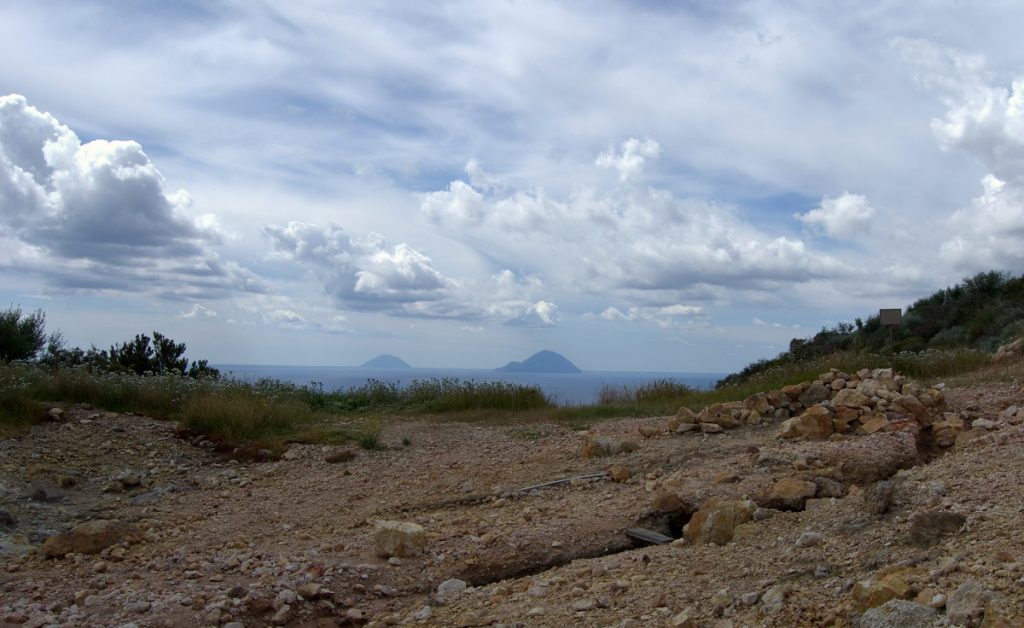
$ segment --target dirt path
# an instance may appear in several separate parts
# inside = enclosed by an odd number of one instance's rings
[[[894,474],[893,507],[883,515],[865,511],[864,486],[827,480],[844,461],[869,469],[889,454],[882,438],[858,437],[836,442],[778,441],[778,422],[743,427],[718,434],[677,434],[667,430],[668,418],[601,422],[592,435],[638,441],[638,451],[601,458],[580,458],[577,451],[584,435],[556,425],[495,427],[407,421],[387,428],[381,451],[361,452],[345,463],[324,460],[339,448],[300,445],[278,462],[238,464],[174,436],[171,423],[69,406],[59,421],[38,426],[21,438],[0,440],[0,625],[338,625],[351,624],[617,626],[847,625],[864,611],[853,590],[896,569],[906,597],[947,625],[968,604],[954,594],[968,582],[981,596],[965,622],[995,621],[1024,622],[1024,539],[1017,532],[1024,522],[1024,431],[1006,408],[1024,405],[1024,393],[1020,380],[949,390],[949,412],[993,420],[993,428],[932,461]],[[681,525],[712,495],[732,499],[763,496],[783,477],[818,480],[818,495],[804,511],[776,512],[727,545],[694,545],[682,540],[656,547],[635,547],[623,530],[636,525],[678,537]],[[121,543],[96,554],[41,558],[41,541],[86,520],[126,521],[135,528]],[[425,553],[388,560],[376,557],[370,518],[409,521],[425,527]],[[907,541],[916,515],[939,511],[964,515],[964,525],[927,548]],[[525,492],[515,490],[552,479],[599,473],[613,463],[629,469],[629,480],[580,480]],[[453,577],[468,584],[467,590],[439,597],[437,586]],[[656,428],[648,439],[641,428]]]

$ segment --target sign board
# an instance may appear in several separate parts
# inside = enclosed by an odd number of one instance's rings
[[[901,325],[902,319],[902,311],[898,307],[893,309],[880,309],[880,321],[882,326],[896,326]]]

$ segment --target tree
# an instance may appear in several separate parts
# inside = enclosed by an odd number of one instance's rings
[[[42,350],[47,341],[45,330],[45,315],[42,310],[36,310],[33,314],[24,315],[20,307],[9,306],[6,310],[0,311],[0,362],[8,362],[18,360],[31,360]]]

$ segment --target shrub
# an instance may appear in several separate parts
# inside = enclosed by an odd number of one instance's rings
[[[46,343],[45,326],[45,314],[40,310],[26,316],[19,307],[9,306],[6,310],[0,311],[0,362],[8,362],[20,360],[31,360],[41,351]]]

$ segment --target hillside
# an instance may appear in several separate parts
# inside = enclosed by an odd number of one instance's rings
[[[498,372],[513,373],[582,373],[580,369],[565,357],[553,351],[543,350],[533,355],[523,362],[514,361],[494,370]]]
[[[966,278],[955,286],[943,289],[904,308],[902,325],[892,328],[893,352],[916,352],[945,349],[974,349],[992,351],[1024,332],[1024,275],[1017,277],[1004,273],[992,271]],[[880,353],[889,351],[889,327],[882,327],[877,312],[865,318],[857,318],[852,322],[843,322],[830,329],[824,328],[811,338],[792,338],[788,350],[773,358],[755,362],[722,380],[719,385],[737,383],[775,366],[826,356],[841,351],[864,351]]]

